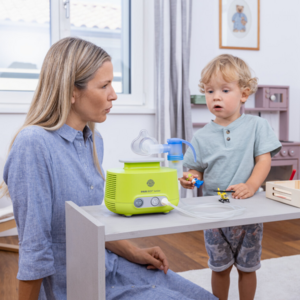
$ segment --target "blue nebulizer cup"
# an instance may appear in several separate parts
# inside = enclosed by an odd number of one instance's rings
[[[133,152],[137,154],[147,156],[155,154],[166,153],[168,154],[167,159],[169,168],[177,170],[177,177],[179,178],[183,177],[183,159],[182,144],[184,143],[192,149],[194,157],[194,161],[196,162],[196,155],[195,150],[192,144],[182,139],[176,138],[172,138],[167,140],[167,144],[158,144],[157,140],[148,134],[147,130],[142,130],[137,138],[132,142],[131,147]],[[194,179],[194,185],[199,188],[204,182],[197,179]]]

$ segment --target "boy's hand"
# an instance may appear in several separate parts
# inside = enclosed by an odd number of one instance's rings
[[[190,181],[186,180],[189,178],[197,178],[197,180],[199,176],[198,175],[192,174],[188,172],[183,172],[183,176],[182,178],[178,178],[180,182],[181,185],[186,189],[192,189],[194,188],[194,184]]]
[[[232,197],[235,199],[244,199],[252,197],[254,195],[255,191],[252,187],[252,186],[246,183],[239,183],[241,184],[233,185],[230,186],[225,190],[229,191],[233,190],[236,192],[232,193]]]

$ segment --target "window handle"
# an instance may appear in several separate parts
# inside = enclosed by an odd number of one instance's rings
[[[70,0],[63,0],[63,4],[66,11],[66,18],[69,19],[70,15]]]

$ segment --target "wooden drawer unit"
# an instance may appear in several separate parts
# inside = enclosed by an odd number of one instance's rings
[[[275,155],[273,159],[285,159],[283,158],[290,159],[299,159],[300,150],[299,149],[300,145],[297,143],[282,143],[282,148],[280,152]]]
[[[262,85],[264,86],[259,86],[257,91],[255,95],[255,107],[258,108],[277,110],[288,109],[289,86],[268,86]]]
[[[300,143],[291,142],[293,143],[282,142],[282,147],[279,153],[278,153],[272,158],[271,169],[265,181],[261,186],[265,189],[266,182],[270,181],[274,181],[283,180],[281,181],[289,180],[293,170],[295,169],[296,173],[294,179],[300,179]]]

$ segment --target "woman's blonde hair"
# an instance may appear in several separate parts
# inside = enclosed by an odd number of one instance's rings
[[[42,127],[46,130],[53,131],[57,130],[65,124],[71,108],[71,100],[75,85],[79,90],[84,90],[89,82],[93,77],[98,69],[107,61],[111,61],[111,57],[101,48],[87,41],[77,38],[69,37],[63,39],[52,45],[45,57],[40,74],[38,85],[34,94],[27,116],[23,125],[14,137],[10,145],[9,149],[9,153],[15,140],[20,131],[29,126],[33,125]],[[104,179],[98,158],[96,148],[95,142],[93,144],[93,157],[96,168]],[[3,190],[0,196],[9,195],[8,187],[3,181],[0,187]],[[95,141],[95,123],[90,121],[88,125],[92,132],[94,141]]]
[[[226,82],[238,81],[239,87],[243,90],[248,90],[248,95],[255,93],[257,89],[257,77],[252,77],[251,72],[247,64],[241,59],[237,57],[227,54],[222,55],[218,56],[208,63],[201,73],[201,77],[199,85],[201,93],[205,93],[204,85],[210,83],[211,77],[215,75],[220,72]]]

